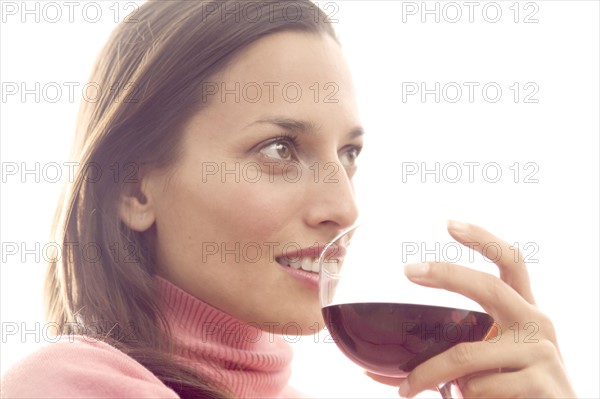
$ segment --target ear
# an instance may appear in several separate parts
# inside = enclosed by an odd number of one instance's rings
[[[150,228],[155,223],[155,205],[152,197],[149,192],[149,187],[143,178],[139,183],[124,189],[119,200],[118,209],[121,221],[131,229],[135,231],[142,232]]]

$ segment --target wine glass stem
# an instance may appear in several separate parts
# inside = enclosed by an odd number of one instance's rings
[[[463,399],[463,397],[459,387],[456,381],[451,381],[446,383],[441,384],[437,387],[439,392],[443,399]]]

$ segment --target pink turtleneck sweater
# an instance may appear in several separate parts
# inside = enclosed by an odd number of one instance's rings
[[[298,397],[299,393],[287,386],[291,371],[292,351],[288,343],[280,337],[239,321],[227,314],[199,300],[162,278],[156,278],[167,310],[166,314],[178,344],[176,356],[202,374],[217,381],[227,387],[235,397]],[[64,336],[60,341],[48,344],[17,363],[3,375],[1,386],[1,396],[8,398],[129,398],[178,398],[177,394],[165,385],[147,369],[132,358],[109,345],[84,336]]]

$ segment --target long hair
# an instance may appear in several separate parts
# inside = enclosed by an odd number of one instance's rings
[[[253,2],[236,0],[208,1],[151,0],[141,6],[131,18],[117,26],[99,56],[87,87],[88,98],[82,101],[77,127],[75,149],[79,166],[73,182],[64,190],[53,230],[54,240],[63,246],[49,266],[46,278],[46,314],[49,321],[57,323],[62,334],[80,334],[98,330],[97,337],[115,346],[141,363],[182,397],[222,397],[228,395],[227,388],[196,374],[191,368],[177,362],[171,354],[173,343],[165,317],[161,312],[155,278],[156,262],[154,248],[155,231],[151,228],[142,233],[131,230],[119,219],[118,202],[124,193],[135,193],[137,180],[144,170],[169,167],[179,155],[182,125],[205,105],[205,82],[225,68],[235,55],[260,38],[280,31],[298,31],[335,37],[335,33],[325,14],[309,0]],[[122,329],[134,326],[125,335]]]

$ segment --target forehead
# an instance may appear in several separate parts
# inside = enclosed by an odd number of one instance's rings
[[[355,108],[355,94],[350,72],[340,47],[336,41],[328,35],[289,31],[269,35],[253,43],[234,57],[225,68],[208,82],[209,90],[205,90],[204,99],[207,103],[216,102],[232,108],[244,108],[276,106],[280,108],[295,108],[295,111],[311,106],[327,112],[339,111],[341,107]]]
[[[226,79],[236,76],[253,76],[260,78],[279,80],[292,78],[297,81],[324,80],[335,81],[348,78],[346,64],[341,49],[335,40],[328,35],[303,32],[288,31],[269,35],[257,41],[244,50],[233,59],[221,76]]]

